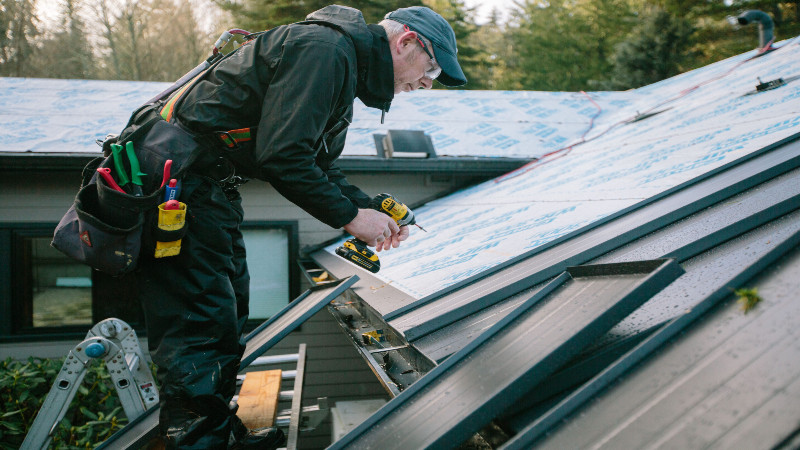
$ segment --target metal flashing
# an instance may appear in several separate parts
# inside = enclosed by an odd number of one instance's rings
[[[559,426],[623,376],[628,380],[633,376],[630,372],[657,351],[662,350],[681,335],[701,326],[710,311],[722,302],[731,298],[733,289],[743,286],[755,277],[765,271],[775,272],[789,271],[786,265],[774,264],[791,251],[795,252],[794,273],[788,273],[789,278],[796,277],[798,264],[797,259],[797,248],[800,244],[799,213],[794,213],[782,220],[782,224],[768,224],[761,234],[754,233],[753,239],[725,244],[738,247],[738,252],[730,257],[753,257],[751,244],[757,240],[763,247],[765,242],[774,244],[770,248],[733,276],[722,280],[717,280],[721,285],[704,299],[669,322],[663,327],[580,388],[525,428],[501,448],[506,450],[531,448],[534,443],[544,438],[545,434],[552,435]],[[773,241],[781,235],[775,231],[791,232],[779,241]],[[742,411],[736,416],[747,417],[748,412]],[[681,376],[682,370],[668,376]],[[764,330],[760,329],[753,331],[763,334]],[[784,283],[783,288],[788,287],[791,283]],[[721,388],[708,386],[710,390]],[[725,382],[724,378],[719,378],[720,382]],[[739,395],[744,395],[744,391],[740,391]],[[673,367],[672,371],[679,370]]]
[[[390,303],[398,305],[407,305],[417,300],[413,297],[378,278],[368,271],[357,266],[330,252],[320,250],[311,255],[315,262],[335,276],[339,278],[357,273],[359,278],[351,290],[363,301],[363,305],[371,310],[372,314],[377,317],[382,317],[379,311],[374,309],[373,305],[378,300],[381,304]]]
[[[266,321],[255,330],[246,336],[246,349],[241,363],[240,370],[244,369],[255,359],[271,348],[290,332],[296,328],[355,283],[359,278],[355,276],[312,287],[286,306],[272,318]],[[160,407],[156,406],[148,410],[97,447],[98,449],[137,448],[144,446],[157,435]]]
[[[382,313],[392,327],[412,341],[557,275],[569,265],[582,264],[667,225],[800,166],[800,143],[794,135],[673,189],[642,202],[636,207],[627,209],[546,245],[450,287],[435,296],[424,298],[399,309],[378,299],[369,301],[371,307]]]
[[[513,403],[520,394],[528,391],[552,373],[594,339],[684,272],[674,260],[655,260],[632,263],[571,267],[463,349],[446,360],[360,425],[330,447],[334,449],[378,447],[383,448],[440,448],[455,447]]]

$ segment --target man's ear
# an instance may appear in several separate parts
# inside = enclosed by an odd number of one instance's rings
[[[395,51],[399,54],[405,54],[416,45],[417,33],[413,31],[406,31],[398,36],[394,46]]]

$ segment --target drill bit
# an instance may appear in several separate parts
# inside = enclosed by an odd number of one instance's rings
[[[419,224],[415,224],[418,228],[427,233],[427,230],[426,230],[421,226]]]

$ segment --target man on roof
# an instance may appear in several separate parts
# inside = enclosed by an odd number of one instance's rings
[[[244,349],[243,328],[248,315],[249,278],[242,235],[239,228],[243,215],[238,186],[251,177],[269,182],[280,194],[332,228],[341,228],[380,251],[399,246],[409,235],[408,227],[399,227],[389,216],[367,208],[370,197],[348,181],[335,163],[342,151],[356,96],[366,105],[387,112],[395,94],[432,86],[434,79],[449,87],[467,83],[458,62],[455,35],[449,24],[438,14],[425,7],[403,8],[387,14],[381,24],[366,24],[359,10],[333,5],[310,14],[304,22],[278,27],[262,34],[217,65],[181,95],[168,119],[201,139],[207,139],[221,150],[202,154],[183,177],[180,201],[188,205],[188,230],[178,256],[157,259],[143,254],[137,268],[150,351],[157,366],[161,390],[160,433],[167,448],[217,449],[234,448],[275,448],[282,444],[283,436],[279,429],[247,430],[229,407]],[[249,128],[245,140],[226,132],[218,141],[219,130],[238,130]]]

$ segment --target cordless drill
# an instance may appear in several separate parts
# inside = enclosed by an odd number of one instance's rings
[[[366,243],[356,238],[350,238],[343,245],[336,249],[336,254],[355,264],[364,268],[376,274],[380,269],[380,262],[376,254],[368,248]],[[416,224],[414,214],[412,210],[389,194],[385,193],[375,196],[369,203],[368,207],[377,211],[382,212],[392,218],[399,226],[414,225],[425,231],[422,227]]]

